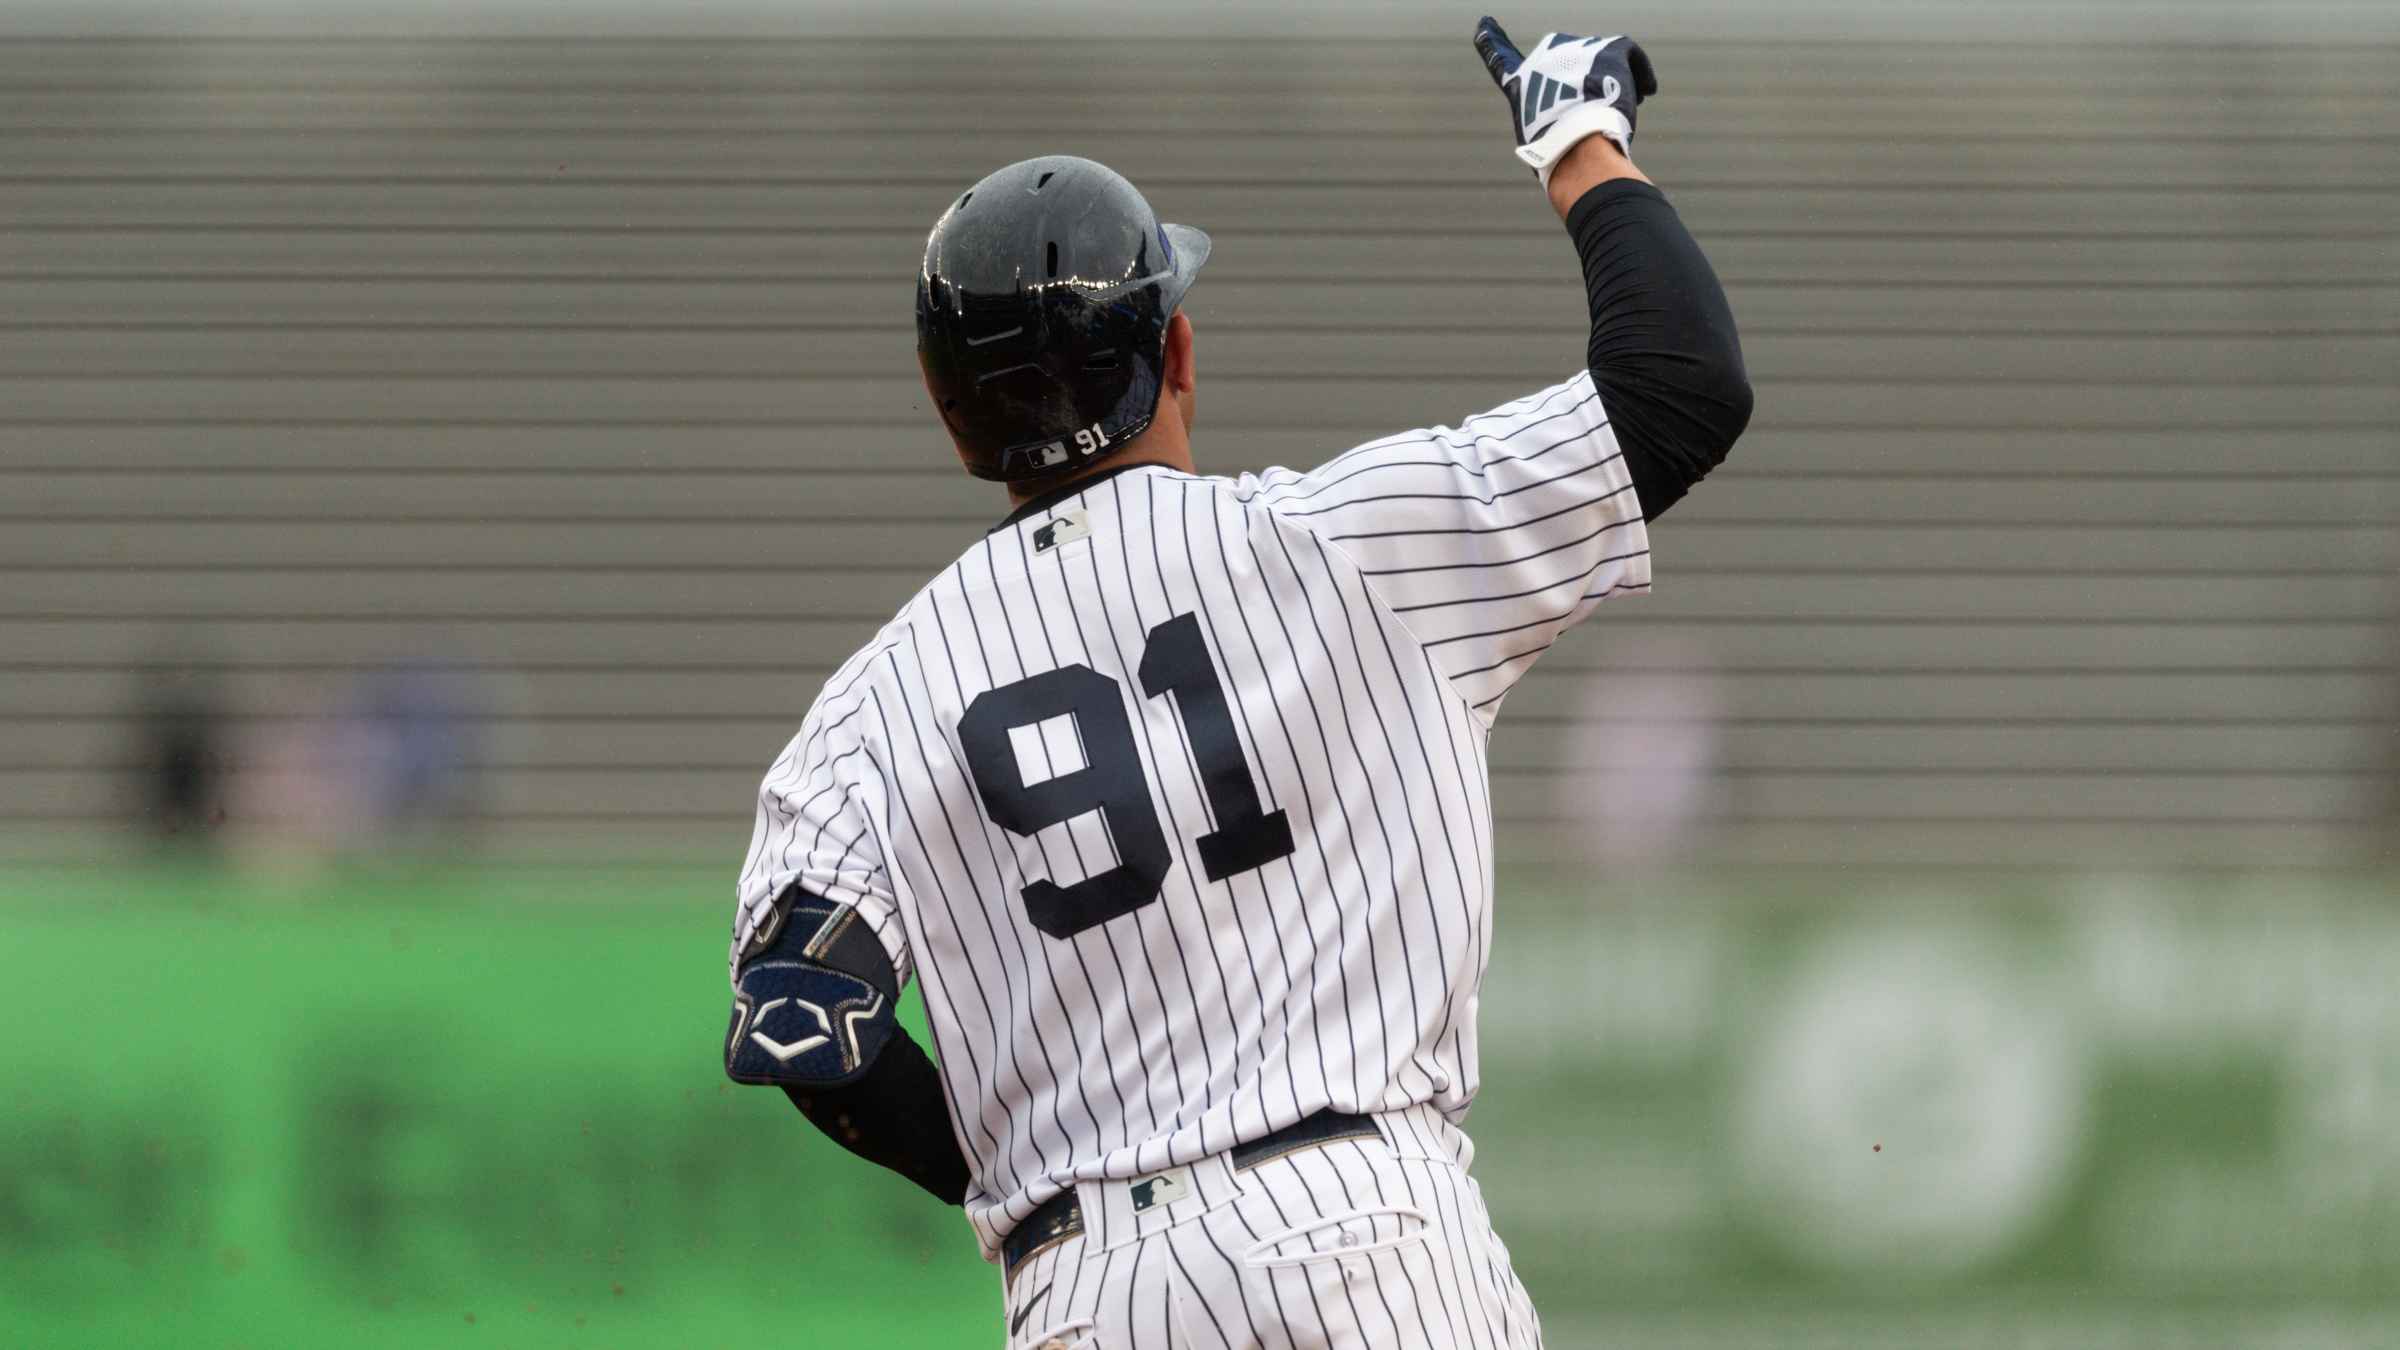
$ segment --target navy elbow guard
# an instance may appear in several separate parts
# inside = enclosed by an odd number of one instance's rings
[[[738,966],[732,1023],[725,1050],[726,1072],[736,1082],[820,1090],[842,1088],[863,1078],[900,1029],[895,1016],[899,977],[879,940],[856,911],[794,888],[786,890],[745,950]]]
[[[725,1048],[726,1072],[738,1083],[778,1086],[805,1118],[846,1150],[910,1180],[948,1205],[961,1204],[970,1182],[970,1169],[950,1124],[938,1068],[896,1021],[900,976],[880,942],[856,910],[835,905],[794,885],[785,889],[737,961],[735,1004]]]

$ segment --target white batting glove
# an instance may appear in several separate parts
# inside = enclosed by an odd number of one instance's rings
[[[1544,34],[1529,55],[1519,50],[1494,18],[1485,15],[1475,31],[1474,44],[1487,69],[1510,103],[1518,157],[1534,169],[1546,189],[1553,167],[1573,145],[1592,134],[1604,135],[1629,155],[1638,104],[1659,88],[1649,60],[1639,45],[1622,36],[1590,38],[1558,33]]]

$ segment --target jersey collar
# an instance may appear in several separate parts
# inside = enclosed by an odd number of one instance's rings
[[[1032,517],[1049,511],[1106,480],[1134,469],[1161,466],[1145,462],[1130,462],[1103,469],[1035,497],[1017,508],[987,531],[987,537],[1015,526]]]

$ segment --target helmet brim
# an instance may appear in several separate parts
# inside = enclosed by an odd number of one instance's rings
[[[1179,303],[1211,255],[1213,243],[1209,235],[1196,227],[1162,222],[1159,227],[1172,250],[1173,280],[1174,289],[1170,305]]]

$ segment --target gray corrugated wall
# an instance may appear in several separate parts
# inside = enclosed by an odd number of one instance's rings
[[[1002,506],[952,469],[912,368],[909,283],[931,216],[984,170],[1032,152],[1073,151],[1114,163],[1218,245],[1198,290],[1204,465],[1226,471],[1318,459],[1375,433],[1455,417],[1572,372],[1582,350],[1580,286],[1562,232],[1505,151],[1500,106],[1460,41],[1176,42],[562,39],[10,41],[0,47],[0,816],[10,845],[48,847],[117,818],[140,666],[198,649],[251,727],[314,713],[345,672],[419,655],[471,656],[510,670],[492,786],[502,842],[739,845],[752,788],[829,669]],[[2339,862],[2366,843],[2392,768],[2394,564],[2400,563],[2400,235],[2400,48],[2371,44],[1764,43],[1647,34],[1670,94],[1650,111],[1640,151],[1719,265],[1743,325],[1760,411],[1736,458],[1656,532],[1659,590],[1560,646],[1509,704],[1495,740],[1497,806],[1515,822],[1557,819],[1578,799],[1579,732],[1631,668],[1720,671],[1723,858],[1813,862]]]

